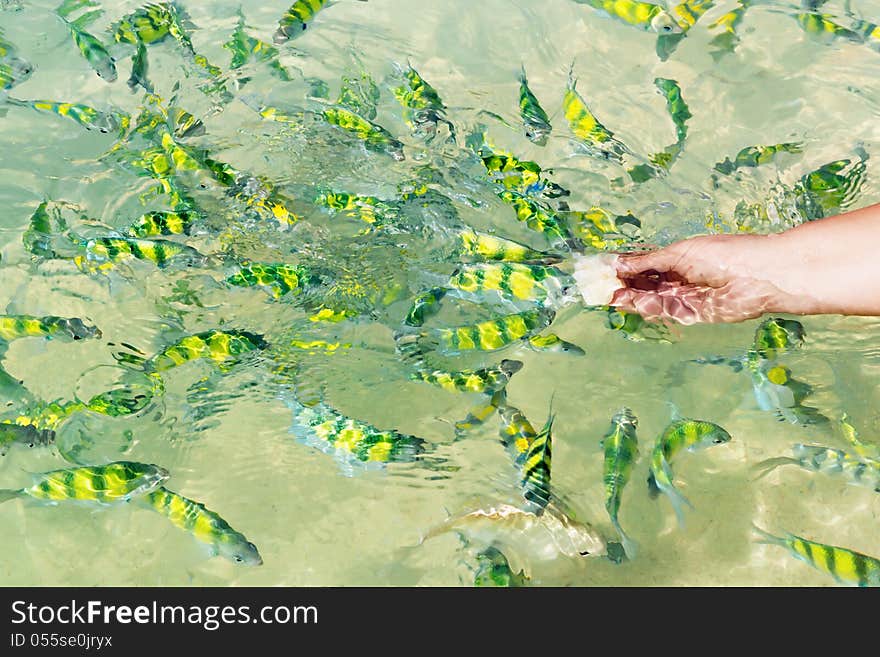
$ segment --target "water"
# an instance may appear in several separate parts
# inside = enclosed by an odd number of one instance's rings
[[[548,242],[516,221],[464,139],[483,123],[495,148],[538,163],[572,194],[564,200],[575,210],[598,206],[640,218],[642,242],[656,244],[707,231],[773,230],[798,220],[798,180],[830,161],[867,157],[867,174],[847,207],[862,207],[880,200],[873,170],[878,141],[880,55],[866,44],[805,34],[788,4],[755,5],[744,14],[735,51],[719,54],[713,22],[737,6],[727,1],[712,6],[664,62],[655,53],[656,37],[571,0],[433,4],[381,0],[339,3],[323,11],[303,35],[277,48],[291,81],[281,81],[267,64],[253,61],[233,77],[224,45],[237,25],[239,2],[186,3],[195,51],[220,68],[229,97],[199,89],[210,81],[170,38],[148,47],[149,77],[160,97],[204,120],[205,132],[178,142],[269,181],[302,220],[280,231],[276,222],[260,220],[209,174],[183,171],[176,180],[206,214],[197,231],[183,241],[214,259],[160,268],[146,261],[119,265],[104,273],[79,271],[70,259],[32,259],[21,239],[42,200],[73,203],[90,223],[65,210],[74,232],[89,238],[114,234],[148,210],[169,209],[168,196],[151,194],[157,180],[103,155],[117,139],[48,113],[10,105],[0,123],[0,254],[0,306],[7,314],[76,317],[100,327],[102,338],[68,342],[31,337],[10,342],[1,365],[28,391],[10,385],[6,421],[25,413],[27,400],[84,400],[128,384],[144,394],[146,378],[112,358],[129,345],[148,357],[191,334],[218,328],[258,332],[273,346],[223,368],[202,360],[163,372],[164,389],[141,411],[121,418],[79,411],[58,426],[57,448],[12,446],[0,464],[0,488],[29,486],[30,474],[81,464],[128,460],[159,464],[173,473],[166,487],[208,507],[258,546],[264,565],[250,568],[224,558],[137,501],[113,507],[11,501],[0,505],[3,585],[471,585],[481,544],[447,533],[419,542],[452,514],[521,501],[517,472],[498,439],[497,416],[456,442],[452,424],[482,399],[410,380],[411,368],[395,352],[394,337],[416,294],[442,283],[461,261],[456,233],[468,225],[548,250]],[[747,373],[687,361],[713,356],[740,357],[749,349],[758,323],[669,329],[668,341],[631,341],[606,328],[604,313],[568,306],[560,310],[552,332],[586,350],[586,356],[536,352],[514,344],[499,353],[437,357],[438,367],[484,367],[512,357],[525,363],[507,387],[507,398],[539,428],[554,411],[552,490],[578,518],[615,540],[604,506],[600,441],[617,409],[627,405],[638,415],[641,456],[624,494],[620,522],[642,547],[636,560],[619,564],[597,557],[533,559],[509,532],[498,531],[497,545],[539,585],[825,585],[834,581],[772,546],[753,544],[752,524],[878,555],[876,492],[789,465],[756,482],[750,466],[787,453],[796,441],[846,447],[831,425],[797,426],[758,408]],[[110,84],[94,74],[48,2],[2,3],[2,33],[34,67],[34,74],[8,92],[14,98],[68,101],[137,116],[146,99],[126,86],[133,47],[114,46],[119,78]],[[807,402],[835,421],[845,411],[867,442],[876,435],[879,364],[874,318],[809,317],[805,347],[779,357],[796,378],[815,388]],[[675,141],[675,130],[653,80],[658,77],[676,80],[692,114],[683,152],[668,174],[641,184],[612,182],[626,170],[578,149],[562,115],[561,102],[572,61],[580,92],[603,123],[636,154],[657,153]],[[293,399],[323,402],[349,418],[421,438],[424,450],[413,460],[374,468],[332,458],[291,427]],[[375,121],[405,144],[403,162],[374,151],[310,114],[294,125],[263,121],[250,104],[321,112],[318,79],[327,83],[329,100],[338,98],[341,79],[367,71],[381,90]],[[734,437],[730,443],[675,458],[676,482],[694,505],[679,530],[667,498],[649,499],[646,483],[652,444],[670,419],[669,401],[685,415],[718,422]],[[458,140],[413,137],[392,94],[394,65],[408,62],[439,92]],[[237,261],[307,263],[329,278],[317,291],[274,303],[264,290],[223,285]],[[391,199],[429,170],[431,192],[401,205],[391,226],[361,235],[368,224],[313,205],[317,193],[332,190]],[[469,303],[449,299],[424,328],[463,325],[524,309],[489,295]],[[546,147],[533,144],[522,133],[517,107],[519,62],[554,126]],[[747,146],[802,141],[802,153],[780,153],[772,163],[722,176],[711,167]],[[286,4],[241,2],[249,35],[270,43]],[[877,3],[827,3],[820,9],[842,24],[878,15]],[[107,28],[139,5],[127,1],[110,6],[88,29],[110,43]],[[779,223],[748,219],[737,203],[768,205]],[[352,314],[341,322],[310,321],[322,304]],[[158,144],[137,134],[127,142],[134,153]],[[313,340],[340,346],[325,353]]]

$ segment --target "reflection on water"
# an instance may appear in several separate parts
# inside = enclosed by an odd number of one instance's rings
[[[1,161],[0,278],[0,511],[3,584],[264,585],[810,585],[852,581],[843,570],[824,572],[816,554],[867,571],[874,566],[842,550],[880,556],[873,518],[877,511],[876,321],[862,318],[772,318],[727,325],[666,326],[607,307],[584,308],[571,279],[573,253],[638,249],[705,232],[769,232],[876,201],[876,50],[870,2],[854,13],[832,1],[811,10],[736,2],[687,2],[665,9],[637,2],[632,13],[595,1],[457,3],[414,7],[412,0],[334,4],[314,13],[256,1],[94,5],[72,0],[58,8],[0,2]],[[611,418],[629,417],[633,432],[608,430]],[[163,474],[145,483],[144,467]]]

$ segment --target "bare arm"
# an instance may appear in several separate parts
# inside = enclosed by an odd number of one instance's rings
[[[648,318],[671,318],[683,323],[741,321],[769,312],[811,314],[880,315],[880,204],[856,211],[807,223],[776,235],[716,235],[691,238],[650,253],[623,257],[618,262],[618,274],[628,285],[616,293],[612,303],[622,309],[638,312]]]

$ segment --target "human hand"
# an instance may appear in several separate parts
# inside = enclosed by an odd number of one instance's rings
[[[729,322],[736,322],[757,317],[766,312],[775,311],[785,294],[773,282],[775,262],[773,235],[711,235],[691,238],[648,253],[620,256],[616,265],[618,276],[626,285],[615,293],[611,305],[628,312],[635,312],[649,320],[670,319],[683,324]]]

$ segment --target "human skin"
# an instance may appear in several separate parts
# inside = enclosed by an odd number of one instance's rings
[[[844,214],[806,223],[781,233],[766,235],[710,235],[691,238],[648,253],[621,255],[616,264],[618,275],[625,285],[615,293],[611,304],[624,311],[637,312],[647,319],[672,319],[683,324],[733,322],[754,318],[766,313],[867,315],[880,316],[880,204]]]

